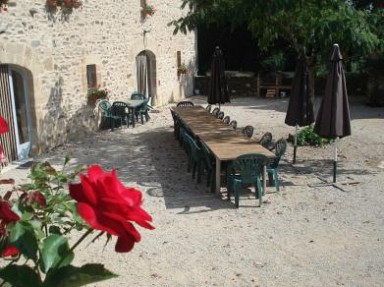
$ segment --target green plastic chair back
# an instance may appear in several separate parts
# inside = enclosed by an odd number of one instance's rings
[[[109,101],[105,100],[101,100],[98,105],[98,108],[103,115],[106,116],[110,115],[110,109],[111,105]]]
[[[201,183],[202,166],[204,158],[203,152],[202,151],[198,143],[191,135],[187,132],[183,135],[187,143],[190,154],[189,154],[192,167],[192,178],[195,178],[196,171],[197,173],[197,183]]]
[[[243,134],[249,138],[251,138],[253,135],[254,131],[254,127],[250,125],[248,125],[244,127],[242,131]]]
[[[237,128],[237,121],[235,120],[233,120],[229,123],[230,127],[231,125],[233,129],[236,130]]]
[[[235,205],[237,209],[239,206],[239,201],[240,191],[243,185],[254,185],[256,193],[256,198],[259,198],[259,204],[261,207],[262,201],[262,196],[264,192],[261,180],[264,166],[268,163],[268,158],[261,154],[245,154],[238,157],[229,165],[228,170],[228,178],[227,182],[228,186],[228,199],[230,200],[231,193],[234,192],[235,198]]]
[[[281,138],[276,143],[274,148],[275,154],[275,156],[273,160],[269,163],[268,168],[277,168],[279,164],[279,162],[282,156],[285,154],[287,146],[287,142],[285,139]]]
[[[122,120],[123,119],[119,116],[117,116],[113,115],[110,102],[106,100],[101,100],[98,104],[98,110],[100,111],[102,118],[102,124],[103,126],[103,122],[107,124],[108,124],[108,128],[112,128],[112,131],[118,122],[121,126]]]
[[[272,140],[272,133],[268,132],[266,132],[261,138],[259,142],[263,147],[268,148],[271,146]]]
[[[110,109],[113,116],[115,116],[120,117],[125,124],[129,127],[129,125],[133,123],[133,115],[129,113],[129,108],[127,104],[127,103],[120,101],[114,101]]]
[[[219,112],[220,112],[220,109],[217,107],[216,107],[212,110],[211,114],[216,117],[217,117]]]
[[[217,118],[221,120],[223,120],[224,116],[224,112],[222,111],[221,111],[217,113]]]
[[[210,190],[213,194],[215,191],[215,173],[216,161],[214,156],[207,146],[202,142],[199,142],[201,149],[203,157],[203,162],[204,166],[203,167],[207,172],[207,180],[206,185],[210,187]]]
[[[275,156],[268,164],[267,169],[268,179],[269,185],[274,186],[276,187],[276,191],[279,192],[280,190],[279,169],[279,164],[281,157],[285,154],[287,146],[287,142],[285,139],[281,138],[276,143],[274,148],[275,152]]]

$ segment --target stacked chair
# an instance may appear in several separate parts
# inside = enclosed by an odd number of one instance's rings
[[[122,126],[122,122],[123,120],[121,116],[119,115],[114,115],[112,112],[111,108],[111,104],[109,101],[105,100],[101,100],[98,104],[98,109],[101,114],[101,124],[103,127],[105,123],[112,131],[116,126]]]

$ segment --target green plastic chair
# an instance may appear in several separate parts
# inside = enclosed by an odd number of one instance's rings
[[[149,113],[150,109],[153,109],[151,105],[149,105],[149,103],[151,99],[151,96],[144,101],[144,102],[139,108],[136,112],[136,116],[140,116],[141,122],[143,125],[144,121],[144,117],[147,123],[150,118]]]
[[[246,137],[251,138],[253,135],[254,131],[254,127],[250,125],[245,126],[242,130],[242,132]]]
[[[187,135],[189,134],[189,130],[188,132],[185,127],[181,126],[180,125],[179,132],[180,142],[180,146],[184,149],[187,155],[188,160],[187,167],[187,172],[189,172],[192,170],[193,162],[192,146],[191,145],[189,142]]]
[[[217,118],[221,120],[223,120],[224,116],[224,112],[223,111],[219,111],[217,114]]]
[[[259,144],[260,144],[264,147],[268,149],[270,149],[272,144],[272,134],[270,132],[266,132],[261,138],[259,142]]]
[[[227,187],[228,191],[227,195],[229,201],[232,193],[234,193],[235,199],[235,207],[238,208],[239,204],[240,191],[243,185],[255,185],[256,196],[259,200],[259,206],[263,205],[262,204],[262,197],[264,193],[262,181],[263,168],[268,162],[268,158],[261,154],[246,154],[238,157],[229,165],[228,170],[228,174]]]
[[[196,176],[196,172],[197,174],[197,183],[201,182],[202,169],[202,165],[204,160],[204,155],[201,148],[199,146],[197,141],[187,132],[183,132],[183,136],[185,140],[185,144],[186,144],[189,155],[189,172],[192,167],[192,176],[193,180]]]
[[[98,110],[100,111],[102,119],[102,125],[106,122],[111,130],[115,130],[114,129],[118,123],[121,127],[122,125],[122,117],[118,115],[114,115],[112,112],[111,108],[111,104],[109,101],[105,100],[101,100],[98,104]]]
[[[125,123],[127,127],[128,128],[131,123],[133,126],[133,114],[129,112],[129,108],[127,104],[127,103],[120,101],[114,101],[110,109],[113,116],[118,117],[120,117],[122,120],[121,124]]]
[[[202,142],[200,140],[199,145],[201,148],[203,156],[203,161],[202,172],[206,171],[207,175],[207,177],[206,186],[209,187],[211,193],[215,193],[215,184],[216,180],[215,175],[216,165],[216,161],[214,156],[207,146]]]
[[[233,120],[229,123],[230,127],[231,125],[233,129],[236,130],[237,128],[237,121],[235,120]]]
[[[181,122],[179,118],[176,113],[172,110],[170,109],[171,114],[174,122],[174,136],[180,143],[181,145],[181,141],[180,132]]]
[[[228,124],[229,126],[230,120],[230,115],[229,117],[228,115],[224,117],[222,121],[223,121],[224,124]]]
[[[279,164],[281,157],[285,154],[287,146],[287,142],[285,139],[281,138],[276,143],[274,149],[275,153],[275,157],[268,163],[267,167],[268,181],[270,186],[274,186],[276,187],[276,191],[279,192],[280,190],[279,169]]]
[[[216,107],[212,110],[211,114],[217,118],[218,114],[220,111],[221,110],[217,107]]]

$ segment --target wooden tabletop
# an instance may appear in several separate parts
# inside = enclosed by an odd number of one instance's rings
[[[202,140],[219,160],[232,160],[241,155],[249,153],[259,153],[269,157],[274,157],[273,153],[259,144],[254,140],[246,138],[242,133],[235,130],[230,126],[224,123],[212,115],[201,106],[195,106],[193,107],[175,107],[171,108],[178,116],[185,126],[193,132],[195,136]]]
[[[126,102],[129,107],[131,108],[135,108],[140,106],[146,101],[144,100],[133,100],[131,99]]]

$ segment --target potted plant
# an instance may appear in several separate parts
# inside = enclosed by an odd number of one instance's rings
[[[88,91],[87,96],[88,100],[88,104],[93,105],[95,105],[98,100],[104,99],[108,99],[108,97],[109,91],[106,89],[105,88],[101,89],[100,86],[99,87],[89,88]]]
[[[143,11],[145,15],[147,15],[152,16],[155,12],[154,6],[150,5],[147,5],[147,4],[143,7]]]
[[[186,65],[184,64],[186,63],[183,63],[179,65],[178,69],[178,73],[181,74],[186,74],[188,71],[188,69]]]
[[[72,13],[73,9],[77,9],[81,7],[82,6],[82,2],[78,0],[47,0],[46,3],[47,9],[52,12],[56,12],[58,7],[60,7],[61,11],[64,13],[68,14]]]
[[[5,11],[7,11],[8,0],[0,0],[0,12]]]

